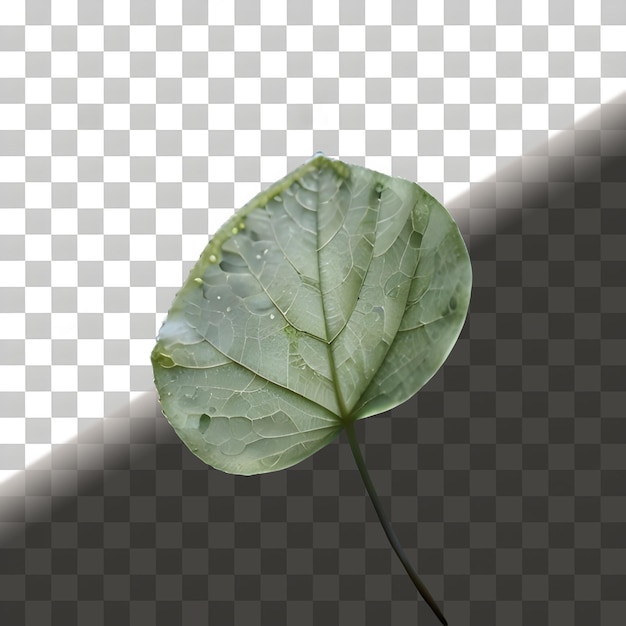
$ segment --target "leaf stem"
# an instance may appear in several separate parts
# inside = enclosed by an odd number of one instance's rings
[[[432,596],[411,565],[400,543],[385,514],[381,502],[375,489],[364,461],[355,432],[353,421],[345,420],[345,427],[346,433],[354,457],[361,476],[384,531],[391,545],[417,590],[443,625],[447,626],[448,623]]]

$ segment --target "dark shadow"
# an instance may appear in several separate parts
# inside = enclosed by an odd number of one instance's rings
[[[387,414],[358,425],[371,473],[403,544],[450,622],[456,624],[573,623],[617,626],[626,611],[626,564],[623,559],[626,485],[626,433],[624,379],[626,252],[626,97],[622,96],[523,158],[504,163],[493,178],[477,184],[450,206],[468,243],[474,271],[473,295],[467,325],[445,366],[415,398]],[[288,471],[251,478],[230,476],[203,466],[180,442],[162,416],[154,394],[148,393],[124,411],[86,430],[75,442],[54,447],[52,455],[0,486],[0,623],[13,625],[238,624],[409,623],[437,623],[391,556],[364,492],[344,438]]]

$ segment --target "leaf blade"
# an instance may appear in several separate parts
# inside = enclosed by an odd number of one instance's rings
[[[226,472],[247,474],[278,470],[298,462],[333,440],[348,420],[360,419],[393,407],[410,397],[436,372],[457,339],[466,315],[471,285],[471,266],[457,226],[443,207],[416,184],[318,156],[257,196],[215,234],[178,294],[160,332],[151,358],[164,414],[189,448],[205,462]],[[229,388],[229,401],[221,398]]]

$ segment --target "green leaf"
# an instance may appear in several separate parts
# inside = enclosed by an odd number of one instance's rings
[[[152,353],[155,382],[165,416],[191,451],[208,464],[225,472],[248,475],[280,470],[307,458],[345,430],[358,468],[387,537],[414,584],[443,625],[448,623],[408,560],[385,515],[360,452],[353,422],[391,409],[415,394],[437,371],[456,342],[467,313],[471,287],[471,268],[467,251],[454,220],[439,203],[416,184],[321,156],[315,157],[253,199],[216,233],[174,300]]]
[[[468,254],[455,222],[438,202],[415,183],[317,155],[302,166],[255,197],[219,230],[209,243],[176,298],[161,329],[152,356],[155,381],[165,416],[191,451],[209,465],[225,472],[248,475],[280,470],[300,462],[333,440],[348,423],[389,410],[413,396],[438,370],[455,343],[466,317],[471,289],[471,269]]]

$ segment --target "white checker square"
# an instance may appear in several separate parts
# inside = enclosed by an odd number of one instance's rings
[[[437,104],[417,104],[418,124],[418,128],[421,130],[444,130],[444,114],[443,107]]]
[[[470,51],[470,25],[454,25],[446,25],[443,30],[443,47],[446,52],[457,51]]]
[[[57,183],[68,183],[75,182],[78,174],[78,161],[76,157],[65,157],[58,156],[50,160],[50,170],[52,179]]]
[[[439,78],[444,75],[444,53],[439,51],[420,51],[418,55],[417,72],[419,78],[429,77],[434,78]],[[398,80],[397,78],[393,80]]]
[[[182,104],[156,104],[156,128],[159,130],[179,130],[182,126]]]
[[[173,2],[170,0],[155,0],[156,23],[160,25],[178,25],[182,23],[182,2]]]
[[[287,74],[287,56],[285,52],[281,51],[263,51],[260,57],[260,74],[262,78],[284,78]]]
[[[260,104],[260,125],[263,130],[286,130],[287,120],[287,108],[286,104]]]
[[[47,25],[27,25],[25,28],[25,50],[30,51],[51,51],[51,28]],[[8,2],[1,2],[2,6]],[[5,24],[5,22],[0,20],[0,23]]]
[[[391,50],[395,52],[415,52],[418,33],[417,25],[399,25],[393,24],[391,27]]]
[[[258,194],[261,190],[259,183],[251,182],[240,182],[235,186],[234,193],[234,207],[239,208],[243,206],[252,198]]]
[[[24,418],[50,418],[52,411],[52,395],[50,391],[30,391],[24,396],[25,410]]]
[[[126,104],[105,104],[103,107],[103,127],[109,129],[122,130],[126,130],[130,128],[130,107]]]
[[[429,182],[439,182],[443,180],[444,168],[444,161],[443,157],[436,157],[431,156],[427,157],[421,157],[418,161],[418,176],[420,181]]]
[[[331,26],[339,24],[340,19],[339,16],[339,2],[312,2],[312,23],[317,26],[320,25],[331,25]]]
[[[211,51],[208,57],[208,78],[231,78],[234,73],[234,56],[233,52],[227,51]]]
[[[184,182],[182,190],[182,203],[183,207],[204,208],[208,206],[209,199],[208,192],[208,184],[204,182]]]
[[[77,414],[82,418],[101,418],[105,416],[104,409],[104,393],[97,391],[81,391],[76,393],[76,402]],[[104,389],[109,390],[108,386],[106,384],[106,367],[103,373],[104,383]]]
[[[125,260],[124,261],[110,260],[103,264],[103,284],[107,287],[126,287],[130,286],[130,262]]]
[[[574,73],[577,78],[596,78],[601,76],[601,51],[577,51],[574,56]],[[621,77],[622,90],[623,92],[624,80]],[[608,78],[604,78],[603,81],[609,80]]]
[[[82,313],[101,313],[104,309],[104,289],[101,287],[82,287],[77,290],[77,309]]]
[[[130,82],[129,94],[130,100],[133,104],[154,104],[156,101],[156,79],[152,78],[134,78]]]
[[[470,128],[473,130],[495,130],[496,116],[496,108],[495,104],[474,104],[470,109]]]
[[[542,0],[525,0],[521,3],[522,13],[522,23],[525,25],[549,25],[549,3]]]
[[[489,51],[473,51],[469,57],[469,73],[472,78],[494,78],[496,74],[496,56],[495,52]]]
[[[441,2],[422,2],[417,4],[417,23],[420,25],[442,25],[444,22],[444,12],[443,14],[444,4]],[[489,5],[491,1],[484,1],[479,4],[481,5]],[[479,17],[478,22],[482,21]]]
[[[209,156],[208,159],[208,182],[229,182],[234,181],[234,157],[226,156],[213,157]]]
[[[470,91],[471,83],[469,78],[446,78],[443,83],[443,101],[447,104],[466,104],[470,102]]]
[[[78,317],[76,313],[59,313],[51,312],[51,339],[77,339],[78,331]]]
[[[182,182],[182,157],[176,156],[161,156],[156,159],[156,177],[159,182]],[[189,154],[190,152],[185,151],[185,154]]]
[[[182,82],[182,101],[186,104],[201,104],[206,105],[209,98],[209,84],[207,78],[185,78]]]
[[[103,388],[109,392],[122,392],[130,390],[130,367],[126,366],[116,365],[114,366],[105,366],[103,369]]]
[[[522,102],[522,79],[517,77],[509,78],[501,77],[496,82],[496,101],[500,104],[518,104]]]
[[[128,314],[124,313],[108,313],[103,316],[103,337],[105,340],[112,339],[130,339],[130,320]]]
[[[394,157],[402,157],[400,156],[412,157],[416,155],[418,143],[418,130],[391,130],[391,152]]]
[[[51,76],[54,78],[76,78],[78,71],[78,56],[76,51],[54,51],[50,53],[51,63]]]
[[[260,152],[260,139],[261,135],[259,130],[234,130],[234,154],[238,156],[258,156]]]
[[[130,49],[135,52],[152,52],[156,50],[156,27],[151,25],[130,25],[129,30]]]
[[[156,76],[159,78],[165,78],[172,77],[179,78],[182,74],[182,51],[156,51]]]
[[[130,18],[130,4],[131,0],[116,0],[113,2],[103,2],[103,22],[107,25],[124,25],[129,24]]]
[[[77,344],[77,366],[96,366],[101,365],[104,361],[104,343],[102,339],[81,339]]]
[[[561,51],[570,52],[575,50],[575,27],[572,25],[550,25],[548,29],[548,47],[551,52],[556,52]]]
[[[51,100],[51,79],[47,77],[29,77],[24,79],[25,91],[25,100],[30,104],[48,104]]]
[[[211,25],[232,25],[234,22],[234,2],[215,2],[213,3],[209,3],[208,8],[208,23]]]
[[[9,25],[23,25],[25,21],[25,2],[23,1],[0,2],[0,24]]]
[[[19,51],[0,51],[0,76],[3,78],[23,78],[25,75],[25,52]]]
[[[77,430],[77,419],[73,417],[65,417],[61,418],[53,419],[51,423],[51,444],[54,445],[62,444],[68,442],[76,436]]]
[[[366,35],[364,26],[356,25],[341,25],[339,28],[339,50],[342,52],[350,51],[351,52],[363,52],[366,48]],[[312,47],[312,41],[308,41],[308,46],[305,47],[306,51]],[[287,47],[288,51],[292,49],[288,38]]]
[[[107,156],[103,158],[103,177],[106,182],[127,182],[130,178],[130,157],[122,156]]]
[[[287,0],[260,0],[260,22],[264,25],[271,25],[287,23]]]
[[[259,25],[238,25],[234,30],[234,50],[238,52],[250,51],[254,52],[260,50],[261,46],[261,30]]]
[[[156,156],[156,133],[152,130],[130,130],[129,137],[129,145],[130,153],[134,156]],[[114,157],[105,157],[109,159]]]
[[[332,130],[338,128],[339,124],[339,110],[337,104],[313,104],[313,127],[317,130]]]
[[[218,208],[210,207],[208,213],[208,229],[211,236],[234,214],[234,209],[228,208]]]
[[[51,236],[47,234],[31,234],[25,238],[25,258],[31,261],[50,261],[51,257]],[[2,209],[3,215],[7,209]],[[23,214],[23,210],[19,211]]]
[[[548,84],[548,99],[551,104],[572,104],[575,100],[575,80],[572,78],[560,78],[552,77]]]
[[[129,250],[129,258],[133,261],[153,261],[157,258],[156,251],[156,237],[153,235],[141,234],[137,234],[130,237]]]
[[[52,364],[52,344],[50,339],[28,339],[24,344],[24,356],[25,364],[29,366],[34,366],[39,365],[48,366]]]
[[[522,132],[518,130],[499,130],[496,135],[496,154],[499,156],[519,156],[522,152]]]
[[[103,77],[108,78],[124,78],[130,76],[130,53],[126,51],[106,51],[103,55]]]
[[[51,0],[51,23],[54,25],[64,25],[77,23],[78,17],[77,4],[79,0]],[[129,0],[118,0],[114,3],[104,3],[105,11],[107,6],[111,4],[117,5]],[[105,12],[105,22],[109,22]]]
[[[104,204],[104,187],[103,183],[97,182],[88,182],[86,183],[77,183],[77,205],[82,209],[100,209]]]
[[[307,52],[313,50],[313,30],[312,26],[306,25],[290,25],[286,34],[286,49],[292,52]]]
[[[50,388],[54,391],[76,391],[78,388],[78,368],[74,365],[63,365],[55,364],[55,366],[50,369]],[[52,419],[52,425],[64,421],[61,419]]]
[[[314,78],[336,78],[339,74],[339,53],[335,51],[316,51],[315,55],[313,55],[312,71]]]
[[[269,156],[261,158],[260,171],[260,175],[261,181],[267,181],[271,182],[279,180],[288,173],[287,167],[286,158],[281,156]]]
[[[77,258],[82,261],[89,260],[102,260],[104,257],[104,236],[100,234],[82,234],[77,237]]]
[[[25,108],[24,104],[0,104],[0,119],[2,119],[2,130],[23,130],[25,126]]]
[[[101,104],[104,100],[104,80],[100,77],[79,77],[77,80],[77,102],[81,104]]]
[[[206,52],[208,49],[208,29],[206,25],[202,25],[182,24],[182,47],[183,51],[193,51]]]
[[[47,182],[38,182],[25,185],[25,206],[29,208],[49,208],[51,201],[51,183]],[[24,232],[24,211],[21,209],[6,209],[2,209],[3,217],[6,221],[6,225],[3,225],[3,231],[6,235],[11,233],[6,229],[11,227],[16,228],[18,224],[23,224],[19,228],[20,232]],[[11,211],[15,213],[19,211],[20,215],[10,219],[6,211]]]
[[[153,313],[156,308],[156,297],[154,288],[150,287],[141,287],[133,286],[130,292],[130,310],[134,313]],[[173,283],[161,283],[157,276],[157,284],[180,284],[180,266],[179,262],[159,262],[159,265],[163,263],[176,267],[176,274],[170,274],[173,278]]]
[[[549,76],[549,57],[548,52],[542,51],[526,51],[522,56],[522,77],[527,78],[544,78]]]
[[[0,285],[4,287],[23,287],[25,284],[25,278],[26,274],[24,261],[0,261]],[[0,224],[0,227],[2,234],[7,234],[3,227]]]
[[[66,103],[68,104],[51,104],[51,126],[56,130],[72,130],[76,129],[77,123],[77,104]]]
[[[391,78],[391,101],[395,104],[416,104],[418,101],[418,81],[412,78],[401,78]]]
[[[517,52],[523,49],[522,46],[522,25],[498,25],[498,26],[495,32],[496,38],[496,50],[499,52],[508,51]]]
[[[51,147],[51,130],[25,130],[25,153],[31,156],[46,156],[50,155]]]
[[[19,365],[9,365],[11,366],[0,365],[0,392],[13,391],[21,391],[25,390],[25,366]]]
[[[25,288],[25,310],[31,313],[46,313],[51,310],[52,300],[50,287],[36,287],[33,286]],[[55,279],[57,274],[53,267],[51,271],[51,280],[55,287],[71,286],[66,282],[60,281],[56,284]]]
[[[339,137],[339,155],[363,155],[366,153],[365,146],[365,131],[361,130],[341,130]]]
[[[368,52],[365,56],[365,75],[369,78],[389,78],[392,74],[392,59],[391,52],[385,51],[376,51],[372,52]]]
[[[77,50],[82,51],[86,51],[101,52],[104,48],[104,25],[87,25],[79,24],[77,27]]]
[[[77,285],[78,265],[76,261],[55,261],[51,266],[51,282],[56,288],[61,287],[74,287]],[[47,299],[48,303],[48,307],[43,310],[41,308],[37,309],[41,312],[46,312],[51,310],[51,300],[49,295]],[[26,309],[35,312],[36,308],[30,309],[27,302]],[[44,294],[39,296],[43,301]],[[37,288],[43,290],[48,288]]]
[[[443,153],[447,156],[468,156],[470,152],[470,133],[466,130],[445,130],[443,134]]]
[[[25,157],[5,156],[0,156],[0,182],[19,182],[25,180]]]
[[[103,213],[103,232],[106,234],[127,234],[130,230],[130,211],[127,209],[121,208],[117,208],[114,210],[105,210]]]
[[[342,78],[339,82],[339,102],[342,104],[362,104],[365,100],[365,79],[361,78]],[[393,87],[393,80],[392,82],[392,89]]]
[[[549,109],[547,105],[541,104],[525,104],[522,109],[522,128],[525,130],[540,130],[548,128],[549,122]]]
[[[588,2],[584,0],[574,0],[574,21],[576,25],[598,25],[602,24],[601,17],[602,2]],[[610,2],[621,1],[619,0],[607,0]]]
[[[365,108],[365,128],[368,130],[390,130],[392,126],[391,105],[387,104],[368,104]]]
[[[392,3],[379,2],[378,0],[365,0],[365,24],[386,24],[392,21],[391,7]]]
[[[130,185],[129,196],[129,206],[131,209],[136,208],[152,208],[156,206],[156,184],[151,182],[142,183],[138,182],[135,182]]]
[[[0,339],[23,340],[25,339],[25,315],[22,313],[0,313]]]

